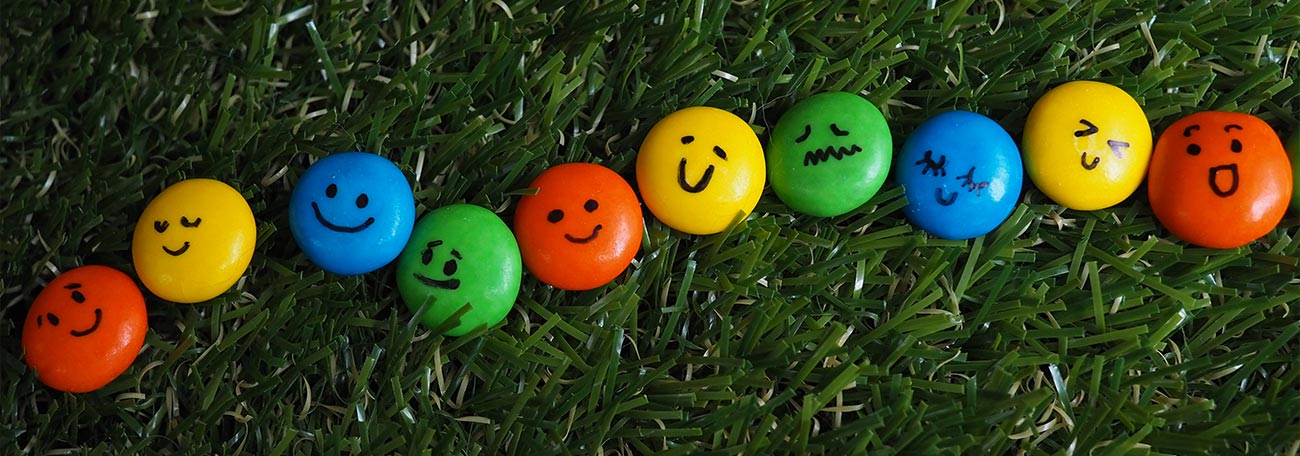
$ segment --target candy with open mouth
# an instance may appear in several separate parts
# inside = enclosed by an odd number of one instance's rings
[[[903,186],[908,202],[904,212],[912,222],[933,235],[947,239],[968,239],[988,233],[1002,223],[1010,214],[1019,198],[1023,177],[1023,170],[1019,151],[1011,138],[996,122],[982,115],[965,111],[949,111],[935,116],[921,124],[907,139],[899,155],[894,177]]]
[[[39,380],[53,388],[69,392],[87,392],[101,388],[123,373],[132,363],[141,349],[147,328],[147,318],[144,299],[138,287],[126,274],[107,266],[83,266],[65,272],[50,282],[37,297],[29,311],[23,329],[22,341],[28,366],[34,370]]]
[[[884,116],[872,103],[854,93],[842,92],[829,92],[815,95],[799,102],[784,113],[773,129],[767,156],[767,165],[773,190],[786,205],[800,212],[816,216],[828,217],[841,215],[857,208],[872,198],[882,186],[891,166],[893,140]]]
[[[1044,94],[1035,104],[1026,120],[1022,143],[1024,165],[1028,175],[1036,186],[1051,199],[1068,208],[1080,210],[1095,210],[1113,206],[1128,198],[1138,187],[1146,174],[1152,150],[1152,136],[1148,120],[1138,103],[1122,89],[1109,84],[1093,81],[1073,81],[1060,85]]]
[[[1257,117],[1242,113],[1207,111],[1193,114],[1176,121],[1163,132],[1156,144],[1148,178],[1148,194],[1153,211],[1160,222],[1176,236],[1193,244],[1216,248],[1232,248],[1244,245],[1268,233],[1280,222],[1292,197],[1294,183],[1291,164],[1280,140],[1271,126]]]

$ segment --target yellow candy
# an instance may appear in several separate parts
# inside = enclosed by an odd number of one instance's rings
[[[675,112],[662,119],[650,130],[640,148],[636,168],[637,181],[646,205],[656,217],[674,229],[693,234],[713,234],[725,230],[733,220],[744,218],[756,205],[761,193],[766,175],[766,166],[761,144],[754,132],[745,121],[726,111],[710,107],[690,107]]]
[[[256,240],[255,221],[249,205],[240,193],[224,183],[209,179],[189,179],[168,187],[147,206],[135,228],[132,249],[136,273],[147,288],[160,298],[179,303],[193,303],[208,300],[226,291],[241,277],[250,262]]]
[[[1112,85],[1093,81],[1073,81],[1054,88],[1037,101],[1030,113],[1026,123],[1022,142],[1026,171],[1036,186],[1054,201],[1068,208],[1079,210],[1103,209],[1120,203],[1134,192],[1146,174],[1152,151],[1152,134],[1146,116],[1134,99],[1121,89]]]

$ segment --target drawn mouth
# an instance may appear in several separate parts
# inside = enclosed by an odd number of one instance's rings
[[[1210,168],[1209,173],[1209,183],[1212,190],[1218,197],[1228,197],[1233,195],[1237,191],[1239,183],[1239,177],[1237,164],[1223,165]],[[1224,171],[1230,173],[1230,184],[1226,190],[1222,189],[1219,183],[1218,174]]]
[[[82,331],[72,330],[70,332],[72,336],[77,337],[82,337],[90,334],[96,331],[99,327],[101,323],[102,317],[102,309],[96,308],[94,311],[95,316],[95,320],[93,325],[88,329]]]
[[[166,253],[172,256],[179,256],[189,250],[190,244],[187,240],[180,249],[174,250],[169,249],[167,246],[163,245],[162,248]]]
[[[948,206],[954,203],[958,196],[958,192],[953,192],[945,197],[944,192],[942,188],[936,188],[935,195],[936,201],[940,204],[944,206]]]
[[[682,158],[679,164],[678,175],[678,182],[680,187],[685,191],[689,193],[698,193],[704,190],[708,185],[712,177],[714,170],[714,165],[709,165],[700,180],[694,185],[688,184],[686,178],[686,166],[687,162],[686,158]]]
[[[452,290],[458,289],[460,285],[460,281],[457,279],[440,280],[427,277],[418,273],[413,273],[414,277],[420,282],[427,286]]]
[[[1093,170],[1099,165],[1100,159],[1099,157],[1093,157],[1091,162],[1088,161],[1088,157],[1087,152],[1083,152],[1081,156],[1081,164],[1084,169],[1089,170]]]
[[[831,146],[821,149],[817,149],[805,153],[804,162],[804,166],[814,166],[820,163],[827,162],[832,158],[836,160],[841,160],[845,157],[851,156],[863,150],[858,145],[854,144],[849,147],[839,147]]]
[[[315,216],[319,223],[328,229],[338,232],[351,233],[359,232],[371,226],[375,221],[374,217],[370,217],[363,223],[359,225],[351,227],[342,226],[331,223],[324,218],[316,202],[312,202],[312,206]]]
[[[568,241],[573,243],[584,244],[589,242],[594,239],[598,236],[599,232],[604,226],[598,223],[594,228],[589,236],[582,238],[576,238],[566,233],[564,236]]]

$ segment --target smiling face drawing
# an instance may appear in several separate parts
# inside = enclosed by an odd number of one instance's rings
[[[803,213],[824,217],[842,215],[866,203],[882,186],[889,171],[892,158],[892,137],[884,117],[874,105],[856,94],[844,92],[829,92],[812,96],[798,103],[783,115],[774,128],[767,155],[767,166],[774,192],[788,206]]]
[[[1272,230],[1282,218],[1291,197],[1292,185],[1291,166],[1280,140],[1270,126],[1257,117],[1240,113],[1218,112],[1199,112],[1180,119],[1165,130],[1157,143],[1151,165],[1148,184],[1149,199],[1154,213],[1163,225],[1180,238],[1197,245],[1218,248],[1234,248],[1248,243]]]
[[[24,326],[22,340],[28,365],[34,370],[41,381],[58,390],[70,392],[88,392],[106,385],[128,368],[141,348],[147,327],[147,319],[143,297],[133,281],[122,272],[103,266],[85,266],[68,271],[51,281],[37,297],[28,313]]]
[[[950,111],[935,116],[921,124],[907,139],[899,155],[899,165],[896,169],[896,179],[903,186],[908,202],[905,213],[914,223],[933,235],[947,239],[968,239],[988,233],[1004,221],[1010,214],[1018,200],[1022,184],[1022,166],[1019,152],[1010,136],[995,122],[979,114],[963,111]]]
[[[709,107],[690,107],[673,113],[658,122],[648,133],[639,150],[636,167],[637,182],[647,206],[659,219],[672,228],[691,234],[712,234],[723,231],[736,219],[743,219],[756,205],[762,190],[766,173],[762,147],[752,129],[741,119],[725,111]]]
[[[464,307],[469,306],[456,325],[447,330],[448,335],[459,336],[484,325],[491,326],[501,321],[513,306],[520,287],[522,268],[518,244],[509,229],[497,215],[479,206],[464,204],[456,204],[437,209],[426,215],[416,224],[409,243],[398,258],[396,268],[398,290],[407,306],[428,328],[435,328],[443,324]]]
[[[643,224],[640,206],[634,192],[624,179],[612,170],[599,165],[584,163],[572,163],[551,167],[536,178],[530,185],[538,194],[521,197],[514,218],[514,230],[518,239],[524,264],[532,274],[547,284],[566,290],[587,290],[609,283],[627,268],[640,246]]]
[[[352,275],[370,272],[391,262],[402,250],[409,238],[415,219],[414,197],[410,186],[401,170],[390,161],[377,155],[359,152],[349,152],[331,155],[318,161],[306,170],[295,187],[290,202],[290,228],[297,243],[311,261],[325,270],[342,275]]]
[[[136,272],[146,287],[159,297],[176,303],[192,303],[205,301],[219,295],[231,287],[249,266],[256,240],[256,226],[250,207],[242,195],[225,183],[209,179],[188,179],[170,186],[151,201],[137,222],[133,235],[132,254]]]
[[[1054,201],[1068,208],[1079,210],[1098,210],[1120,203],[1134,192],[1146,174],[1152,151],[1152,136],[1147,118],[1138,103],[1123,90],[1112,85],[1093,81],[1074,81],[1059,86],[1049,91],[1036,102],[1027,119],[1023,136],[1024,162],[1028,175],[1038,188]]]

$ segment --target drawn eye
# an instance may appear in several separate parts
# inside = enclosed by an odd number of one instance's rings
[[[71,294],[71,298],[78,303],[84,303],[86,299],[83,293],[79,291],[74,290]]]
[[[830,126],[832,133],[837,136],[845,136],[849,134],[849,132],[844,130],[839,129],[836,124],[832,123]]]
[[[456,273],[458,268],[456,260],[450,259],[444,263],[443,271],[444,275],[448,276],[452,276]]]
[[[687,135],[688,136],[683,136],[681,139],[681,143],[685,145],[685,144],[689,144],[693,142],[695,138],[693,136]]]
[[[923,165],[922,175],[929,173],[935,176],[946,176],[945,163],[946,165],[946,155],[940,154],[938,161],[935,161],[932,157],[932,150],[925,151],[922,159],[915,162],[914,165]]]
[[[1240,141],[1236,139],[1233,139],[1230,147],[1232,152],[1236,153],[1240,153],[1242,151],[1243,147]]]
[[[1200,154],[1201,150],[1200,146],[1196,144],[1189,144],[1187,147],[1187,153],[1194,156]]]
[[[594,212],[599,206],[597,201],[593,199],[588,199],[584,205],[584,209],[588,212]]]
[[[1080,130],[1074,132],[1074,136],[1079,137],[1087,136],[1095,134],[1099,132],[1099,129],[1092,123],[1085,119],[1080,119],[1079,122],[1088,128]]]
[[[801,143],[807,140],[811,133],[811,126],[806,124],[803,133],[798,137],[795,140],[796,143]]]
[[[59,319],[55,314],[51,313],[47,313],[46,316],[47,319],[52,325],[57,326],[59,325]]]
[[[547,218],[548,221],[552,223],[557,223],[563,219],[564,215],[562,210],[557,209],[549,212]]]
[[[726,152],[720,147],[715,145],[713,148],[713,152],[720,158],[724,159],[724,161],[727,157],[727,156]]]
[[[357,197],[356,202],[356,206],[359,208],[364,208],[368,205],[369,199],[368,201],[368,197],[364,192]]]
[[[421,256],[421,260],[422,264],[427,265],[431,262],[433,253],[432,247],[427,247],[429,248],[424,249]]]
[[[180,219],[181,225],[185,227],[198,227],[201,222],[201,217],[196,219],[191,223],[188,218],[183,215]]]
[[[155,221],[154,226],[155,230],[159,233],[163,233],[169,226],[169,222],[165,221]]]
[[[326,189],[326,196],[329,198],[334,198],[337,194],[338,190],[336,184],[330,184]]]

